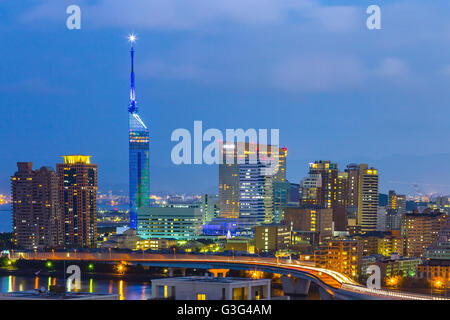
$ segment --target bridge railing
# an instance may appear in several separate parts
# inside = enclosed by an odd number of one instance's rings
[[[356,291],[365,294],[371,294],[378,297],[383,296],[390,298],[394,298],[412,300],[450,300],[449,298],[428,295],[409,293],[400,292],[383,289],[370,289],[366,287],[347,284],[343,284],[341,289],[348,290],[355,292]]]

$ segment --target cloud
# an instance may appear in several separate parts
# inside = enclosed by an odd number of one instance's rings
[[[327,30],[342,32],[352,30],[358,19],[358,12],[355,7],[345,6],[324,6],[313,0],[228,0],[224,1],[214,0],[166,0],[162,1],[122,0],[99,0],[93,5],[91,1],[83,0],[78,2],[82,13],[82,26],[86,25],[98,27],[126,27],[148,29],[189,30],[194,29],[208,31],[208,27],[215,24],[228,23],[243,25],[272,25],[288,23],[291,16],[308,20],[313,20]],[[20,21],[24,23],[34,23],[38,21],[55,20],[59,21],[66,18],[65,9],[72,1],[50,0],[44,0],[21,16]]]
[[[70,93],[70,90],[62,87],[55,86],[51,84],[46,80],[38,78],[29,78],[16,82],[4,84],[0,84],[0,91],[4,92],[8,91],[9,92],[20,92],[25,93],[46,94],[65,94]]]
[[[390,57],[382,60],[380,65],[376,72],[379,76],[384,77],[406,77],[410,75],[411,73],[408,66],[407,65],[403,60],[396,58]]]
[[[291,58],[281,62],[275,67],[272,79],[274,86],[282,90],[298,92],[333,92],[345,89],[358,87],[364,78],[364,68],[356,57],[348,56],[316,55],[311,56],[304,56]]]
[[[425,81],[426,74],[420,75],[412,71],[407,62],[402,59],[397,58],[393,57],[388,57],[381,60],[377,68],[373,72],[373,73],[377,80],[382,82],[385,81],[389,84],[396,85],[394,86],[409,88],[414,87],[418,89],[422,90],[426,84],[426,79]]]

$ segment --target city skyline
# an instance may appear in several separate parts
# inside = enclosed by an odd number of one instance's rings
[[[9,177],[17,161],[32,161],[38,166],[55,163],[60,155],[71,153],[91,154],[99,166],[99,187],[103,189],[127,189],[127,158],[122,152],[128,138],[124,134],[127,124],[120,109],[127,101],[127,62],[125,57],[126,35],[133,29],[139,36],[139,88],[142,118],[152,120],[152,184],[155,192],[191,193],[209,193],[217,187],[215,166],[175,166],[170,161],[170,133],[177,128],[192,128],[193,120],[203,120],[208,127],[225,128],[280,128],[280,145],[288,148],[288,180],[297,183],[307,174],[309,161],[331,160],[343,168],[349,163],[370,163],[380,170],[380,191],[386,193],[391,189],[408,194],[415,193],[413,184],[418,184],[423,191],[450,194],[449,175],[446,165],[450,159],[450,150],[441,141],[450,135],[442,116],[449,98],[446,86],[450,83],[446,57],[436,52],[447,52],[448,40],[438,35],[446,31],[446,21],[439,18],[422,30],[423,37],[410,37],[421,27],[406,22],[418,20],[419,12],[431,15],[446,3],[439,1],[433,6],[426,6],[417,1],[385,3],[384,28],[396,32],[372,34],[357,20],[364,16],[365,4],[333,6],[312,1],[316,4],[308,8],[279,4],[272,9],[280,15],[245,23],[245,18],[249,18],[248,8],[236,16],[237,8],[231,5],[229,14],[219,13],[209,6],[204,9],[224,19],[224,25],[211,22],[203,16],[175,25],[167,18],[179,7],[171,1],[166,13],[157,4],[147,5],[162,17],[159,24],[110,19],[122,9],[125,16],[130,13],[120,4],[109,8],[102,2],[97,6],[84,4],[86,12],[93,13],[101,9],[105,17],[94,21],[87,18],[81,30],[69,31],[58,23],[65,18],[42,6],[1,5],[6,9],[4,35],[10,42],[3,44],[4,71],[0,81],[0,104],[5,112],[0,136],[5,152],[0,159],[0,193],[9,194]],[[422,59],[428,46],[438,48],[429,59]],[[304,70],[301,77],[287,72],[295,67]],[[313,75],[320,71],[324,80],[319,86]],[[299,14],[293,22],[286,16],[291,11]],[[237,49],[242,42],[247,43],[246,52]],[[294,22],[306,28],[290,30]],[[396,38],[404,38],[404,42],[391,46]],[[56,9],[66,5],[50,1]],[[316,112],[328,114],[327,118],[317,117]],[[130,10],[136,7],[136,1],[130,1]],[[336,54],[324,55],[325,49]],[[242,69],[241,80],[235,76]],[[269,11],[266,4],[261,4],[262,9]],[[423,47],[425,37],[430,44]],[[246,30],[236,35],[235,30]],[[203,26],[211,26],[207,32]]]
[[[0,273],[0,300],[217,300],[222,308],[177,306],[176,315],[263,314],[240,304],[234,314],[232,301],[264,300],[253,308],[269,306],[264,312],[271,315],[272,300],[299,306],[299,300],[447,300],[450,281],[450,155],[448,118],[450,62],[446,54],[450,48],[450,23],[440,14],[450,7],[444,0],[426,4],[419,0],[381,0],[377,3],[327,0],[124,1],[116,0],[38,0],[29,4],[0,2],[2,40],[0,44],[0,109],[2,113],[0,132]]]

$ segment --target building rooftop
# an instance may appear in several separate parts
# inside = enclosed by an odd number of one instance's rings
[[[431,260],[426,260],[420,265],[437,266],[450,266],[450,260],[444,259],[429,259]]]
[[[90,164],[90,157],[92,156],[84,155],[66,155],[61,157],[65,158],[64,159],[64,164],[79,164],[77,163],[84,164]]]
[[[195,276],[190,276],[186,277],[177,277],[167,278],[155,279],[151,281],[172,282],[186,282],[209,283],[218,283],[226,284],[234,283],[232,284],[241,283],[255,283],[261,281],[267,282],[271,279],[255,279],[245,278],[223,277],[215,277]]]

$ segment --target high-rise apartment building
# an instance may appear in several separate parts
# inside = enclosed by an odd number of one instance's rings
[[[348,174],[345,172],[339,172],[337,164],[329,161],[317,161],[310,164],[309,176],[303,180],[302,180],[300,192],[300,206],[315,205],[319,205],[325,208],[333,208],[333,221],[335,225],[335,230],[345,231],[346,225],[346,214],[348,186]]]
[[[426,249],[424,253],[424,257],[428,259],[434,259],[450,260],[450,219],[446,219],[446,221],[441,231],[439,232],[438,237],[434,243]]]
[[[136,101],[135,90],[134,57],[134,49],[133,44],[134,38],[129,38],[132,44],[131,49],[131,79],[130,100],[128,108],[129,130],[129,174],[130,222],[130,228],[137,229],[137,212],[139,208],[148,206],[150,194],[149,177],[149,131],[147,127],[140,117]]]
[[[340,272],[349,276],[356,280],[361,273],[362,249],[362,245],[361,241],[353,239],[335,239],[329,241],[325,244],[321,245],[318,250],[314,250],[314,257],[316,266]]]
[[[80,155],[68,155],[63,157],[65,163],[56,164],[59,188],[59,198],[63,219],[63,242],[66,247],[96,247],[97,239],[97,165],[90,162],[90,156]]]
[[[299,191],[300,205],[319,205],[321,200],[321,196],[322,182],[321,174],[310,174],[302,180],[300,184]]]
[[[60,208],[58,198],[58,182],[56,174],[52,167],[43,167],[38,170],[32,170],[32,162],[17,162],[18,171],[11,178],[13,217],[14,244],[20,248],[27,249],[33,249],[49,247],[55,248],[62,246],[61,230],[62,226],[61,222]]]
[[[402,224],[402,229],[401,231],[406,243],[406,256],[415,257],[422,257],[424,250],[437,240],[439,233],[443,228],[447,218],[447,214],[437,211],[432,213],[430,209],[429,211],[419,214],[418,213],[406,214],[403,219]]]
[[[376,168],[369,168],[367,164],[361,164],[359,167],[358,198],[358,225],[360,225],[362,231],[375,231],[377,228],[377,220],[378,200],[379,196],[378,191],[378,174]]]
[[[359,191],[359,165],[353,163],[348,165],[345,171],[346,172],[348,177],[347,182],[348,180],[347,193],[348,197],[347,204],[349,208],[355,208],[356,212],[358,207]]]
[[[322,205],[327,208],[331,208],[337,206],[338,200],[337,193],[338,175],[339,173],[337,164],[329,161],[324,161],[316,161],[309,165],[310,169],[309,174],[314,175],[320,174],[321,178],[321,187],[318,198],[318,204]]]

